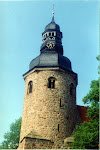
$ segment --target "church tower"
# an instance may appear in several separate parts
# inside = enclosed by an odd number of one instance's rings
[[[71,136],[76,124],[76,94],[77,78],[77,74],[73,72],[71,66],[71,62],[67,57],[63,56],[63,52],[62,39],[63,36],[61,31],[59,25],[55,23],[54,18],[54,12],[53,14],[52,21],[46,26],[44,31],[42,34],[42,44],[40,50],[40,55],[31,61],[29,67],[29,71],[27,72],[23,75],[25,82],[25,88],[24,99],[22,119],[20,139],[19,148],[28,149],[43,149],[60,148],[63,144],[65,138]]]

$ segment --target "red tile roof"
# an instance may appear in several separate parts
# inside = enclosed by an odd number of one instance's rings
[[[82,106],[77,105],[78,110],[81,120],[82,124],[84,121],[89,122],[90,120],[91,119],[86,117],[87,115],[87,113],[88,107]]]

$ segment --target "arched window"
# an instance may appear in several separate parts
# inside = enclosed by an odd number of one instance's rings
[[[49,33],[49,36],[51,36],[51,33]]]
[[[74,84],[72,82],[70,85],[70,95],[72,96],[74,93]]]
[[[55,88],[55,80],[57,80],[53,77],[50,77],[48,80],[48,88]]]
[[[52,36],[54,36],[54,32],[52,32]]]
[[[32,93],[33,83],[32,81],[29,81],[28,85],[28,89],[27,94]]]

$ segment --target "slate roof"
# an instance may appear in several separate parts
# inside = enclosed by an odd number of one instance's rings
[[[71,62],[68,58],[55,52],[51,52],[53,53],[43,53],[41,54],[30,62],[29,69],[30,70],[34,69],[36,66],[41,68],[42,67],[56,67],[54,66],[58,67],[62,67],[70,71],[72,71]]]
[[[45,31],[50,30],[58,30],[59,32],[60,28],[59,25],[54,22],[49,23],[45,28]]]

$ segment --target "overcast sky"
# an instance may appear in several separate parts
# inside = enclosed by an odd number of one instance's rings
[[[71,61],[73,71],[78,74],[77,99],[77,105],[83,105],[82,98],[89,92],[91,80],[94,80],[98,78],[97,70],[98,64],[96,57],[99,53],[99,0],[49,0],[51,1],[45,0],[46,1],[40,0],[41,1],[35,0],[28,1],[22,0],[24,1],[0,1],[0,72],[0,118],[0,143],[2,142],[4,133],[9,131],[10,124],[20,117],[22,114],[24,94],[25,83],[22,75],[29,70],[29,64],[32,59],[36,57],[40,54],[40,47],[42,43],[42,33],[46,25],[51,22],[53,5],[54,3],[55,15],[55,21],[60,27],[61,32],[63,32],[63,37],[62,42],[64,50],[64,56],[68,57]]]

